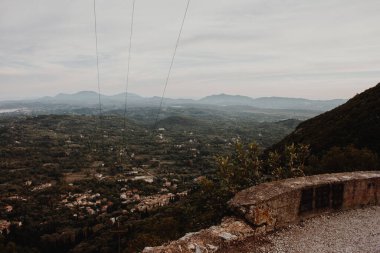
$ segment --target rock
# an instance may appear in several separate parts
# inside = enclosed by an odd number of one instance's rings
[[[209,249],[209,252],[216,252],[217,251],[219,247],[209,244],[207,244],[207,248]]]
[[[228,241],[234,240],[238,238],[238,237],[227,232],[222,232],[219,236],[225,240]]]
[[[173,253],[177,252],[188,253],[213,253],[232,242],[243,240],[250,236],[254,235],[254,230],[250,226],[240,219],[233,217],[228,217],[223,219],[220,225],[208,228],[195,233],[189,233],[178,240],[159,247],[146,247],[143,252],[148,253]]]

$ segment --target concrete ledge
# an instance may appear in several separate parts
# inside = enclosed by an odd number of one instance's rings
[[[229,206],[238,216],[242,217],[253,226],[258,228],[264,233],[292,224],[296,223],[300,220],[315,216],[323,213],[350,209],[362,206],[380,204],[380,171],[360,172],[328,174],[318,175],[307,177],[296,178],[261,184],[244,190],[238,193],[229,202]]]

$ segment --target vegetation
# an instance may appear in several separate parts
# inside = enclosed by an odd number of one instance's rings
[[[367,148],[359,149],[352,145],[345,147],[333,147],[329,150],[321,157],[320,161],[311,161],[311,163],[314,162],[314,166],[317,171],[340,172],[344,172],[366,170],[379,170],[380,166],[380,162],[377,154]]]
[[[310,150],[309,145],[301,144],[296,145],[293,143],[284,147],[284,151],[280,155],[277,151],[269,152],[268,157],[268,164],[269,170],[276,180],[281,179],[305,176],[306,166],[306,162],[310,155]]]
[[[218,173],[221,188],[235,194],[239,190],[258,184],[264,181],[282,179],[303,176],[305,175],[306,166],[306,162],[309,157],[310,151],[308,145],[298,144],[297,145],[293,144],[285,146],[283,152],[269,152],[269,154],[264,154],[262,149],[255,143],[251,143],[247,145],[237,142],[234,152],[230,155],[217,157]]]
[[[233,193],[238,191],[243,188],[257,184],[262,179],[264,162],[260,157],[261,151],[259,147],[256,143],[252,143],[245,146],[242,143],[238,142],[235,145],[235,150],[232,155],[222,156],[217,157],[217,161],[219,170],[219,175],[221,187]]]
[[[376,130],[380,129],[379,104],[380,84],[338,108],[301,124],[293,133],[280,142],[282,138],[296,127],[298,120],[277,120],[285,115],[259,112],[247,107],[211,108],[192,107],[168,108],[164,111],[156,129],[151,129],[157,108],[134,108],[128,111],[128,119],[124,128],[123,112],[117,109],[110,111],[100,119],[91,115],[95,110],[89,108],[61,108],[60,115],[48,115],[30,116],[21,115],[0,117],[0,253],[7,252],[107,253],[117,251],[120,245],[124,252],[137,252],[148,246],[157,245],[220,222],[221,218],[229,214],[226,203],[237,191],[263,182],[318,173],[379,169],[379,138]],[[257,139],[257,143],[249,143],[253,139]],[[278,142],[271,149],[265,149]]]
[[[319,156],[326,154],[332,147],[348,147],[351,145],[359,149],[366,148],[377,154],[380,154],[380,135],[378,134],[380,127],[380,83],[378,85],[362,93],[357,95],[344,104],[334,109],[304,122],[299,125],[295,131],[273,147],[273,149],[278,149],[286,144],[295,143],[305,143],[310,144],[312,154]]]
[[[102,117],[101,126],[98,117],[87,115],[70,115],[6,116],[0,117],[0,221],[6,228],[0,248],[20,252],[88,252],[115,252],[118,248],[118,239],[120,230],[121,246],[126,252],[136,252],[146,246],[156,245],[217,223],[224,216],[228,214],[227,202],[233,192],[223,187],[217,176],[217,163],[213,157],[233,153],[235,140],[245,141],[256,138],[262,147],[271,145],[293,130],[299,120],[275,121],[277,115],[268,122],[259,122],[254,114],[206,110],[197,108],[169,110],[165,111],[155,130],[151,129],[154,109],[129,110],[126,130],[123,125],[124,118],[117,111]]]
[[[236,191],[252,186],[264,181],[273,180],[277,178],[265,174],[268,169],[273,173],[282,173],[278,174],[281,178],[300,176],[299,172],[303,174],[304,163],[307,157],[308,149],[307,145],[291,145],[286,147],[284,153],[275,153],[282,159],[276,160],[276,166],[271,158],[265,158],[260,147],[256,143],[252,143],[245,145],[240,142],[236,142],[235,148],[230,155],[217,157],[217,165],[218,173],[211,180],[204,177],[199,178],[198,185],[187,198],[172,205],[161,209],[154,215],[142,221],[137,225],[138,229],[129,234],[128,248],[126,248],[126,252],[132,252],[136,249],[141,249],[145,246],[147,241],[149,245],[159,245],[169,240],[177,238],[183,235],[187,232],[194,231],[213,225],[219,222],[224,216],[229,215],[229,210],[226,203],[233,196]],[[294,174],[287,171],[294,171]]]
[[[344,104],[330,111],[303,122],[293,132],[278,143],[270,148],[271,151],[280,149],[284,146],[293,143],[307,143],[310,147],[311,156],[304,163],[310,166],[306,171],[307,174],[364,170],[380,170],[380,164],[379,160],[380,150],[380,137],[378,134],[380,127],[380,83],[378,85],[362,93],[357,95]]]

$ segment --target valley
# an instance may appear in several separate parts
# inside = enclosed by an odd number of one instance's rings
[[[203,227],[215,223],[224,213],[223,209],[216,211],[217,205],[212,207],[209,216],[195,218],[199,223],[191,225],[192,214],[199,212],[189,209],[188,217],[180,215],[184,218],[182,228],[160,239],[153,237],[149,239],[140,237],[145,233],[143,227],[150,223],[157,215],[166,217],[158,229],[170,224],[170,220],[179,215],[171,213],[181,210],[190,203],[197,201],[204,202],[198,206],[203,210],[206,196],[199,196],[199,187],[205,177],[212,179],[217,177],[215,156],[226,155],[233,150],[237,141],[248,143],[255,140],[264,148],[273,145],[294,129],[301,121],[296,119],[280,120],[289,114],[254,113],[237,109],[233,107],[221,109],[192,107],[166,108],[162,113],[154,129],[152,120],[158,108],[130,108],[124,127],[124,118],[121,110],[110,111],[100,117],[92,115],[91,109],[83,108],[71,114],[52,115],[4,114],[0,117],[0,189],[1,229],[7,237],[25,250],[34,248],[40,252],[94,252],[101,246],[106,250],[116,250],[117,238],[111,232],[121,226],[130,235],[123,240],[122,245],[128,252],[134,252],[137,248],[162,242],[168,238],[174,239],[185,232]],[[221,197],[219,205],[224,205],[224,200],[230,196]]]

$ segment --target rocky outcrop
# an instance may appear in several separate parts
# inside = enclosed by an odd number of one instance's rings
[[[207,252],[211,253],[227,247],[231,244],[246,239],[247,237],[254,236],[256,231],[242,220],[232,217],[224,218],[220,225],[211,227],[194,233],[188,233],[183,237],[176,241],[171,242],[166,245],[158,247],[148,247],[144,249],[143,253],[171,253],[180,252],[187,253],[194,252],[198,253]]]

